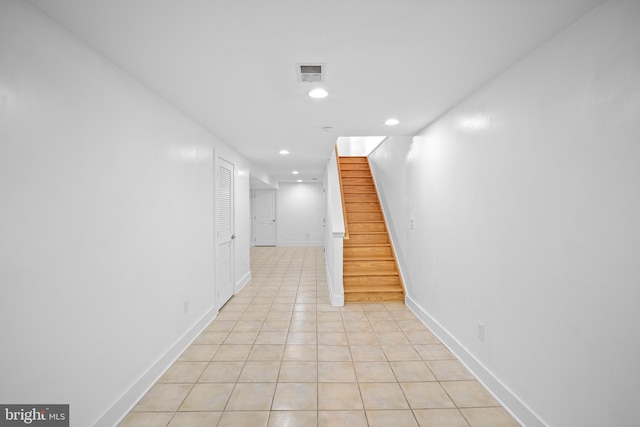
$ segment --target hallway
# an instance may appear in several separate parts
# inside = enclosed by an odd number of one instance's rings
[[[518,425],[403,303],[370,304],[349,304],[344,307],[332,307],[329,303],[322,247],[256,247],[251,250],[252,281],[226,304],[212,323],[207,327],[121,423],[119,427],[278,426],[330,427],[391,426],[514,426]]]

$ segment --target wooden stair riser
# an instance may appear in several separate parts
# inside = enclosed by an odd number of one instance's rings
[[[387,233],[369,234],[365,234],[351,233],[349,239],[345,240],[345,245],[358,244],[384,244],[389,243]]]
[[[342,181],[343,186],[362,186],[364,185],[369,186],[373,186],[373,179],[370,177],[344,177],[343,176]]]
[[[374,185],[364,185],[356,186],[358,185],[354,186],[343,186],[344,195],[347,197],[350,195],[357,194],[376,194]]]
[[[341,170],[342,174],[347,173],[347,175],[342,175],[343,177],[348,176],[364,176],[371,177],[371,172],[367,165],[341,165]]]
[[[381,211],[377,212],[347,212],[347,221],[349,224],[349,226],[354,223],[360,221],[383,221],[383,216]]]
[[[385,223],[380,221],[378,222],[356,222],[349,225],[349,230],[352,232],[382,232],[386,231]]]
[[[368,276],[358,275],[344,276],[343,281],[345,289],[359,289],[375,287],[400,287],[400,282],[398,274],[391,274],[387,275],[372,275]]]
[[[392,292],[362,292],[350,293],[345,291],[344,298],[344,302],[363,303],[377,303],[387,301],[397,301],[404,302],[404,291]]]
[[[379,203],[367,202],[345,202],[346,210],[347,213],[354,212],[380,212],[381,208]]]
[[[350,164],[346,165],[341,165],[340,167],[342,173],[347,173],[347,175],[342,175],[343,178],[348,177],[357,177],[361,176],[372,177],[371,172],[367,164],[357,165],[359,164]]]
[[[367,157],[359,156],[350,156],[348,157],[339,157],[339,161],[342,166],[342,164],[359,163],[364,163],[368,164],[368,160]]]
[[[345,274],[358,273],[364,275],[369,273],[392,272],[396,271],[395,261],[391,260],[390,261],[384,260],[354,260],[344,259],[343,270]]]
[[[357,246],[345,245],[343,251],[343,255],[345,259],[359,257],[389,257],[394,255],[389,245],[377,246]]]
[[[343,178],[367,178],[371,177],[370,172],[367,170],[343,170],[342,169],[341,174]]]
[[[377,194],[373,193],[346,193],[344,198],[346,203],[365,202],[372,203],[376,203],[379,207],[379,203],[378,199]]]
[[[403,290],[401,284],[386,285],[380,284],[382,285],[368,286],[345,286],[345,292],[349,293],[364,292],[402,292]]]

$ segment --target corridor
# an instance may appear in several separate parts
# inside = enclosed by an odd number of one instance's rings
[[[330,305],[321,247],[256,247],[251,250],[252,280],[222,308],[219,314],[123,420],[119,427],[188,427],[319,426],[324,427],[401,426],[473,426],[517,426],[519,425],[403,303],[356,304],[334,307]]]

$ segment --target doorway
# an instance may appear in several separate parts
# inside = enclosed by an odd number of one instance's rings
[[[216,296],[218,308],[222,307],[234,294],[234,241],[235,237],[234,232],[234,165],[219,157],[216,160],[216,216],[215,220],[216,254]]]
[[[276,190],[254,190],[253,216],[254,246],[276,246]]]

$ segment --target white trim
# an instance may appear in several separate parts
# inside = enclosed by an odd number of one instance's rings
[[[193,327],[185,332],[174,344],[169,350],[154,363],[150,367],[128,390],[124,392],[108,410],[92,425],[95,427],[111,427],[120,423],[138,402],[159,379],[183,352],[207,326],[211,323],[218,313],[218,309],[214,307],[207,312]]]
[[[328,285],[329,289],[330,299],[331,305],[335,307],[340,307],[344,306],[344,291],[341,295],[334,294],[333,290],[331,274],[329,268],[325,258],[325,271]]]
[[[235,286],[234,295],[241,291],[249,282],[252,278],[251,271],[249,271],[237,282],[236,282]]]
[[[434,319],[418,304],[410,297],[410,296],[406,295],[405,303],[411,310],[442,342],[478,380],[501,404],[521,425],[529,427],[546,427],[547,425],[512,391],[504,384],[486,367],[478,360],[453,336],[441,325]]]

